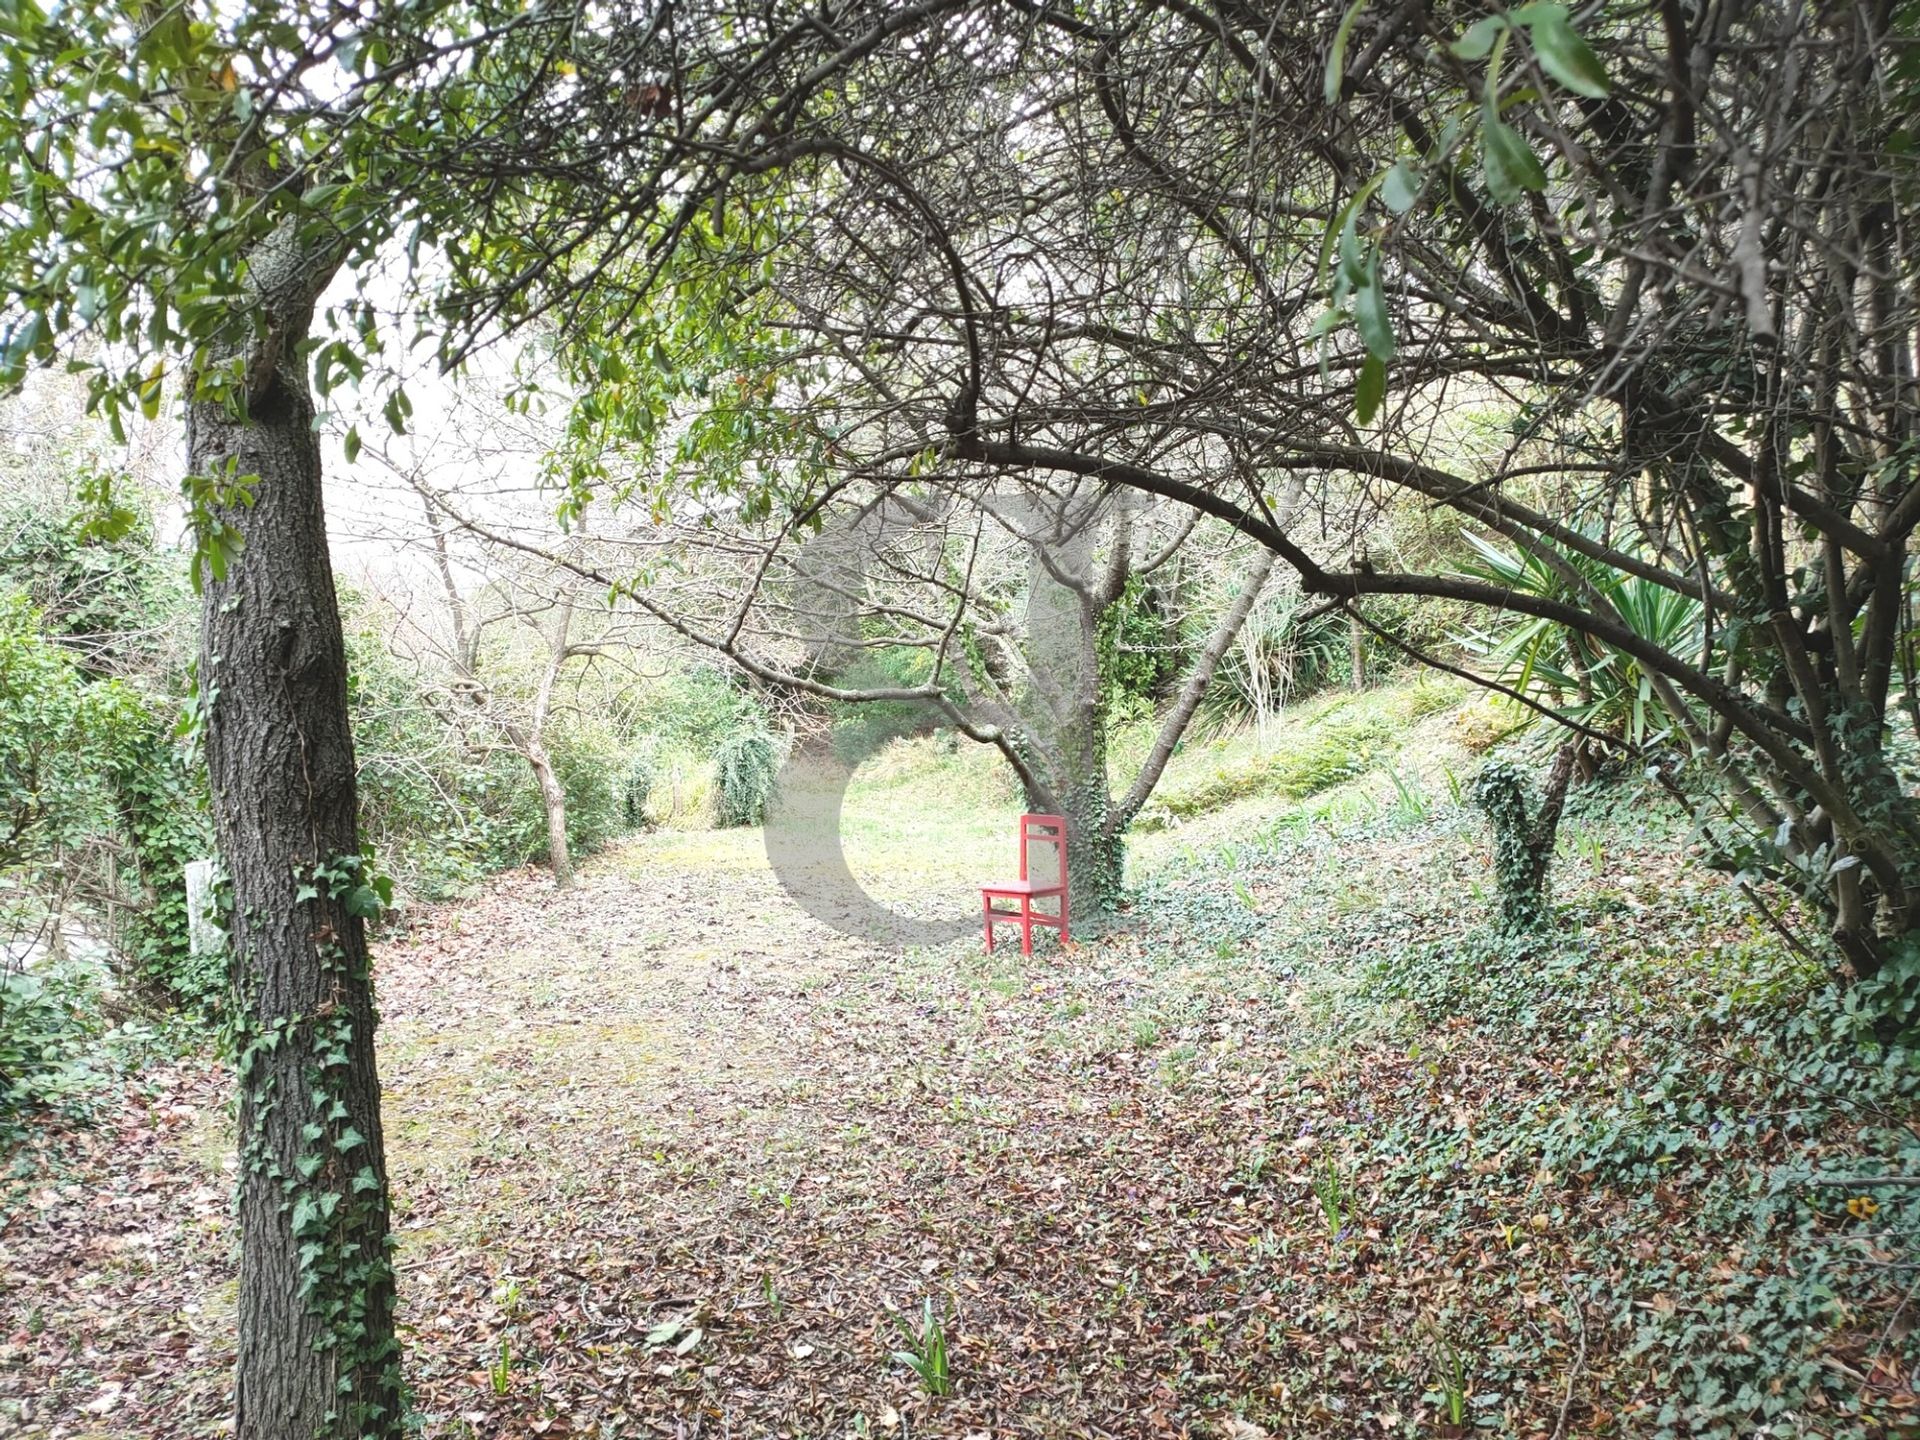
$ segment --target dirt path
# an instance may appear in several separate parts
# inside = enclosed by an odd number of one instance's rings
[[[477,902],[441,910],[380,951],[383,1073],[411,1369],[428,1435],[606,1434],[1160,1434],[1243,1393],[1260,1346],[1280,1334],[1250,1310],[1242,1261],[1272,1209],[1306,1197],[1253,1192],[1282,1073],[1245,1060],[1257,1013],[1247,981],[1191,985],[1123,939],[1072,956],[979,956],[977,942],[904,958],[840,935],[797,911],[770,877],[750,840],[661,836],[600,859],[575,893],[556,896],[537,873],[505,877]],[[221,1076],[185,1065],[156,1076],[152,1095],[48,1164],[0,1240],[7,1283],[4,1396],[20,1433],[53,1436],[213,1435],[222,1424],[232,1285],[225,1198],[232,1178]],[[958,1394],[935,1401],[890,1353],[929,1300],[944,1320]]]
[[[1911,1163],[1910,1094],[1862,1066],[1804,1095],[1778,1078],[1764,997],[1805,982],[1751,911],[1700,867],[1676,867],[1685,834],[1636,812],[1575,823],[1557,870],[1568,938],[1542,960],[1465,942],[1487,916],[1485,834],[1468,811],[1421,803],[1399,783],[1368,820],[1275,819],[1258,798],[1139,844],[1157,869],[1129,926],[1070,951],[984,955],[975,939],[904,953],[846,937],[802,913],[773,882],[756,831],[655,833],[598,858],[566,896],[524,871],[380,944],[381,1049],[409,1378],[426,1440],[654,1436],[684,1440],[1190,1436],[1197,1440],[1463,1435],[1445,1409],[1445,1357],[1467,1355],[1478,1429],[1529,1440],[1653,1433],[1684,1374],[1704,1433],[1733,1434],[1791,1380],[1797,1434],[1870,1436],[1848,1418],[1870,1403],[1907,1416],[1914,1386],[1885,1359],[1913,1300],[1895,1249],[1846,1260],[1882,1224],[1868,1208],[1786,1209],[1767,1200],[1794,1166],[1895,1174]],[[0,1175],[0,1432],[60,1440],[167,1440],[225,1433],[233,1295],[228,1080],[211,1063],[181,1063],[145,1071],[94,1128],[46,1136]],[[847,817],[848,857],[880,895],[928,913],[972,905],[968,884],[999,868],[1013,798],[959,795],[944,771],[916,790],[892,776]],[[928,1310],[941,1318],[955,1393],[935,1397],[894,1353]],[[1761,1018],[1730,1029],[1729,996]]]

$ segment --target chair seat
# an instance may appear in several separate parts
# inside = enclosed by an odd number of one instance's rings
[[[986,884],[981,887],[985,894],[1043,896],[1059,894],[1063,888],[1057,884],[1044,884],[1023,880],[1010,880],[1010,881]]]

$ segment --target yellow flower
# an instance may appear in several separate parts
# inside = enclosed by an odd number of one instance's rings
[[[1880,1207],[1872,1197],[1863,1195],[1850,1198],[1846,1203],[1846,1209],[1851,1216],[1859,1220],[1867,1220],[1877,1214]]]

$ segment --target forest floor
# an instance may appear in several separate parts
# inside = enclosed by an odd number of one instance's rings
[[[1486,918],[1487,840],[1435,776],[1443,732],[1412,725],[1398,739],[1405,766],[1348,806],[1243,797],[1221,819],[1143,836],[1133,911],[1100,939],[985,955],[976,938],[903,954],[847,937],[800,912],[776,884],[755,831],[653,833],[596,858],[565,895],[532,870],[501,877],[474,900],[425,912],[380,945],[381,1054],[409,1377],[426,1436],[929,1437],[1812,1435],[1914,1434],[1910,1191],[1806,1192],[1807,1173],[1912,1171],[1920,1143],[1906,1067],[1787,1039],[1809,982],[1803,967],[1718,879],[1685,862],[1685,827],[1653,817],[1638,791],[1575,812],[1559,862],[1568,943],[1520,954],[1473,940]],[[233,1347],[232,1145],[224,1074],[212,1061],[181,1060],[140,1073],[91,1127],[51,1132],[13,1156],[0,1211],[0,1431],[58,1439],[219,1435]],[[956,789],[939,776],[870,786],[850,827],[852,859],[882,897],[931,913],[972,908],[970,885],[1005,868],[1010,834],[996,812],[941,837],[927,807]],[[934,1397],[897,1357],[932,1306],[950,1353],[954,1394]]]

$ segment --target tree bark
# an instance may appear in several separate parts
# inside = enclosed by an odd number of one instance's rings
[[[283,231],[255,259],[265,337],[249,356],[246,415],[202,399],[188,406],[188,460],[196,476],[257,477],[250,504],[218,496],[205,517],[239,535],[243,545],[204,587],[199,678],[217,838],[232,882],[231,975],[238,1048],[241,1265],[235,1398],[237,1440],[350,1440],[401,1435],[402,1407],[387,1194],[373,1039],[376,1021],[363,917],[379,907],[361,866],[344,645],[325,532],[321,458],[301,348],[316,300],[338,260],[306,251]]]
[[[1074,911],[1090,921],[1113,910],[1121,898],[1124,845],[1113,822],[1106,758],[1108,735],[1097,638],[1099,612],[1114,599],[1111,577],[1097,592],[1092,583],[1095,502],[1082,501],[1082,508],[1066,507],[1030,548],[1025,640],[1027,683],[1017,699],[1030,771],[1045,787],[1027,786],[1030,805],[1062,815],[1068,822],[1069,893]],[[1125,551],[1125,512],[1116,517],[1115,549]]]
[[[1258,551],[1238,594],[1220,618],[1192,665],[1175,705],[1162,722],[1154,744],[1130,788],[1115,809],[1117,823],[1122,826],[1130,824],[1153,791],[1203,699],[1222,658],[1238,638],[1278,558],[1269,551]]]
[[[1488,817],[1494,831],[1495,847],[1494,862],[1500,897],[1499,929],[1511,935],[1529,935],[1547,928],[1551,920],[1550,871],[1566,796],[1575,769],[1576,747],[1569,742],[1558,749],[1536,807],[1530,809],[1527,780],[1516,767],[1500,761],[1488,765],[1475,782],[1472,798]]]
[[[549,844],[550,867],[556,888],[565,889],[572,887],[574,876],[567,834],[566,795],[547,750],[536,734],[528,737],[526,755],[538,783],[544,808]]]

